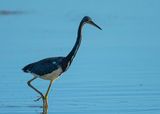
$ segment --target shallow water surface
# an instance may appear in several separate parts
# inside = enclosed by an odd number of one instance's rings
[[[104,0],[100,1],[76,1],[71,0],[67,1],[56,1],[44,0],[46,1],[18,0],[9,1],[0,1],[0,50],[1,54],[0,58],[1,62],[0,67],[0,114],[40,114],[42,111],[42,102],[33,102],[38,96],[32,89],[27,86],[27,81],[31,79],[31,75],[23,73],[21,70],[22,67],[29,63],[42,59],[46,57],[66,55],[72,47],[75,41],[77,28],[80,20],[83,16],[88,15],[92,17],[96,24],[97,24],[104,30],[102,31],[88,25],[84,26],[82,44],[74,61],[69,70],[65,73],[53,84],[49,97],[49,105],[48,114],[152,114],[160,114],[160,59],[160,45],[159,32],[160,28],[159,1],[152,1],[148,0],[134,1],[123,0],[119,1]],[[40,79],[36,79],[33,84],[42,91],[45,92],[49,82]]]

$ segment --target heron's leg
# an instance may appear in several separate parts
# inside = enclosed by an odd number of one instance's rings
[[[51,80],[49,86],[45,95],[44,98],[47,99],[49,91],[50,91],[50,88],[53,82],[53,80]],[[38,101],[43,97],[39,97],[39,98],[34,101]]]
[[[39,98],[43,98],[44,100],[44,97],[42,93],[33,86],[32,87],[31,82],[37,78],[38,77],[34,77],[34,78],[30,80],[27,82],[28,86],[32,88],[34,90],[39,94],[42,96]]]
[[[53,82],[53,80],[51,80],[48,88],[46,93],[44,97],[46,100],[48,98],[48,94],[50,90],[51,86]]]

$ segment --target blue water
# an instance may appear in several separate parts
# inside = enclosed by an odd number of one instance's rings
[[[69,0],[65,1],[59,0],[48,0],[42,1],[34,0],[1,0],[0,5],[0,58],[0,114],[36,114],[42,112],[42,102],[33,102],[37,98],[37,94],[27,86],[26,82],[32,78],[32,76],[28,74],[24,74],[20,69],[27,64],[47,57],[56,56],[65,56],[71,49],[75,41],[78,25],[83,16],[88,15],[103,29],[103,32],[91,26],[87,25],[84,27],[82,44],[74,61],[70,69],[57,80],[52,87],[49,97],[49,105],[48,114],[152,114],[160,114],[160,59],[160,36],[159,32],[160,28],[160,6],[159,8],[160,1],[156,0],[99,0],[92,1],[90,0]],[[39,79],[32,83],[43,92],[46,90],[49,82]]]

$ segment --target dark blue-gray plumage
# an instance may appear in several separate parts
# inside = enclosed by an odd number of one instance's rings
[[[86,16],[85,16],[80,23],[77,34],[77,39],[74,46],[70,52],[66,57],[53,57],[44,59],[27,65],[22,69],[24,72],[33,74],[34,78],[28,81],[28,85],[42,96],[37,100],[41,99],[40,98],[47,99],[49,91],[53,81],[69,68],[78,50],[81,43],[82,37],[82,29],[83,25],[87,23],[92,25],[100,29],[101,31],[101,28],[94,23],[90,17]],[[50,80],[50,83],[47,91],[45,95],[45,96],[38,90],[33,86],[31,84],[32,81],[36,79],[37,78],[41,78],[46,80]]]
[[[64,59],[64,57],[50,57],[52,58],[47,58],[34,63],[32,63],[28,65],[23,68],[23,71],[27,73],[32,73],[38,75],[40,77],[46,74],[48,74],[57,69],[62,66],[61,65],[61,64]]]

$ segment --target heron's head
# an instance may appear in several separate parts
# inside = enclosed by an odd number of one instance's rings
[[[95,24],[89,16],[85,16],[82,20],[83,20],[83,22],[90,24],[96,27],[101,30],[102,30],[99,26]]]

